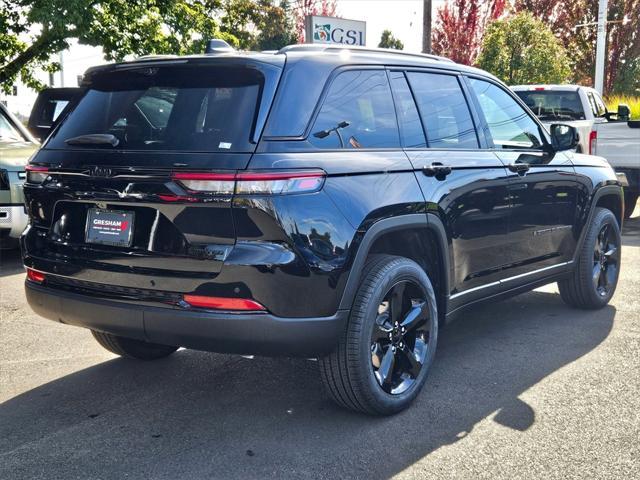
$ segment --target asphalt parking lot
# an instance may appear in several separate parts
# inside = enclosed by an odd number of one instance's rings
[[[554,285],[499,303],[481,306],[465,313],[441,333],[436,362],[424,392],[410,410],[390,418],[371,418],[341,410],[324,395],[314,361],[283,359],[254,359],[184,350],[166,359],[148,363],[119,359],[100,348],[88,331],[43,320],[28,310],[23,293],[24,274],[17,253],[2,252],[0,278],[0,479],[244,478],[442,478],[640,478],[640,207],[624,229],[622,278],[610,306],[595,313],[569,309],[561,301]]]

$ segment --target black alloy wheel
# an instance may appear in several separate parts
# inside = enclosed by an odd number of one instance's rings
[[[596,238],[594,249],[594,256],[592,276],[593,282],[597,292],[601,297],[607,297],[615,285],[618,275],[620,252],[619,238],[612,233],[612,226],[607,223],[600,230]]]
[[[403,393],[414,385],[425,363],[430,346],[430,334],[429,313],[424,289],[412,281],[401,281],[392,286],[378,307],[378,312],[371,337],[371,364],[377,382],[385,392],[394,395]]]
[[[401,411],[409,406],[417,397],[425,384],[435,356],[438,333],[438,311],[435,291],[428,275],[420,265],[410,259],[386,254],[374,254],[367,260],[361,276],[361,282],[353,303],[347,324],[335,350],[325,357],[319,359],[320,373],[327,391],[334,401],[343,407],[373,415],[390,415]]]
[[[618,220],[611,210],[601,207],[596,207],[594,214],[587,228],[583,242],[572,265],[572,270],[566,278],[558,282],[559,291],[562,298],[566,303],[574,307],[586,309],[597,309],[602,308],[609,302],[615,291],[619,277],[621,264],[621,234]]]

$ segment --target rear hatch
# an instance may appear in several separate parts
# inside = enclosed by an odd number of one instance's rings
[[[25,239],[26,257],[38,258],[42,269],[81,281],[176,292],[193,291],[218,271],[236,240],[231,207],[234,179],[238,170],[246,169],[259,137],[279,79],[281,66],[238,56],[217,59],[203,58],[139,62],[95,69],[86,74],[83,95],[30,164],[25,192],[33,230]]]

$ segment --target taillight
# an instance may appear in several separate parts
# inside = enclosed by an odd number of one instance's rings
[[[253,172],[242,172],[237,175],[236,194],[268,195],[302,193],[307,193],[321,190],[326,174],[322,171],[302,171],[300,172],[267,172],[263,173]]]
[[[48,167],[43,167],[31,165],[27,165],[25,168],[26,171],[27,183],[40,184],[44,182],[49,175],[49,171]]]
[[[172,179],[176,180],[189,190],[194,191],[204,192],[228,195],[234,193],[235,179],[235,174],[200,173],[193,173],[185,172],[183,173],[172,173]]]
[[[29,280],[36,283],[42,283],[44,282],[46,277],[45,274],[39,271],[35,270],[31,268],[27,268],[27,276],[28,280]]]
[[[236,298],[216,297],[193,295],[184,295],[183,299],[191,306],[195,307],[224,310],[245,311],[266,311],[265,307],[256,301],[249,299]]]
[[[596,155],[597,147],[597,131],[594,130],[590,132],[589,137],[589,154],[592,155]]]
[[[322,188],[326,174],[321,170],[304,170],[306,171],[270,172],[243,172],[236,174],[177,172],[172,174],[172,179],[178,182],[192,192],[201,192],[228,195],[235,193],[241,195],[274,195],[300,193],[308,193],[318,191]]]

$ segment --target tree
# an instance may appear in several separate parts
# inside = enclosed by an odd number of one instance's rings
[[[479,67],[492,73],[508,84],[555,83],[561,83],[566,82],[570,74],[569,63],[565,49],[547,26],[527,12],[523,12],[504,20],[497,20],[490,24],[487,29],[477,63]]]
[[[432,33],[432,50],[434,54],[445,56],[459,63],[472,65],[476,60],[487,24],[503,15],[507,4],[506,0],[448,0],[437,10],[435,26]]]
[[[595,67],[595,54],[596,48],[598,0],[570,0],[559,2],[552,0],[515,0],[515,11],[528,11],[549,26],[568,51],[572,53],[570,60],[573,76],[572,81],[592,86]],[[633,81],[636,70],[636,61],[640,56],[640,0],[609,0],[607,32],[607,53],[605,73],[605,92],[635,93],[633,85],[639,83]]]
[[[279,5],[274,5],[269,1],[261,0],[263,5],[260,9],[260,18],[258,24],[260,32],[256,37],[253,47],[257,50],[277,50],[288,45],[297,43],[298,36],[295,27],[295,20],[289,2],[285,0],[281,1]]]
[[[212,0],[4,0],[0,5],[0,84],[6,92],[17,77],[30,87],[37,88],[43,87],[34,74],[37,68],[43,68],[48,71],[55,71],[59,66],[49,60],[54,53],[68,48],[70,39],[77,38],[80,43],[102,47],[107,60],[122,60],[126,55],[161,54],[166,53],[183,54],[203,51],[205,40],[216,37],[223,38],[237,46],[237,38],[220,31],[218,17],[220,2]]]
[[[336,0],[295,0],[293,9],[295,13],[296,30],[299,43],[305,43],[305,17],[309,15],[336,16],[337,5],[336,4]]]
[[[395,38],[390,30],[385,29],[382,33],[380,41],[378,45],[379,48],[384,48],[402,50],[404,49],[404,44],[399,39]]]

